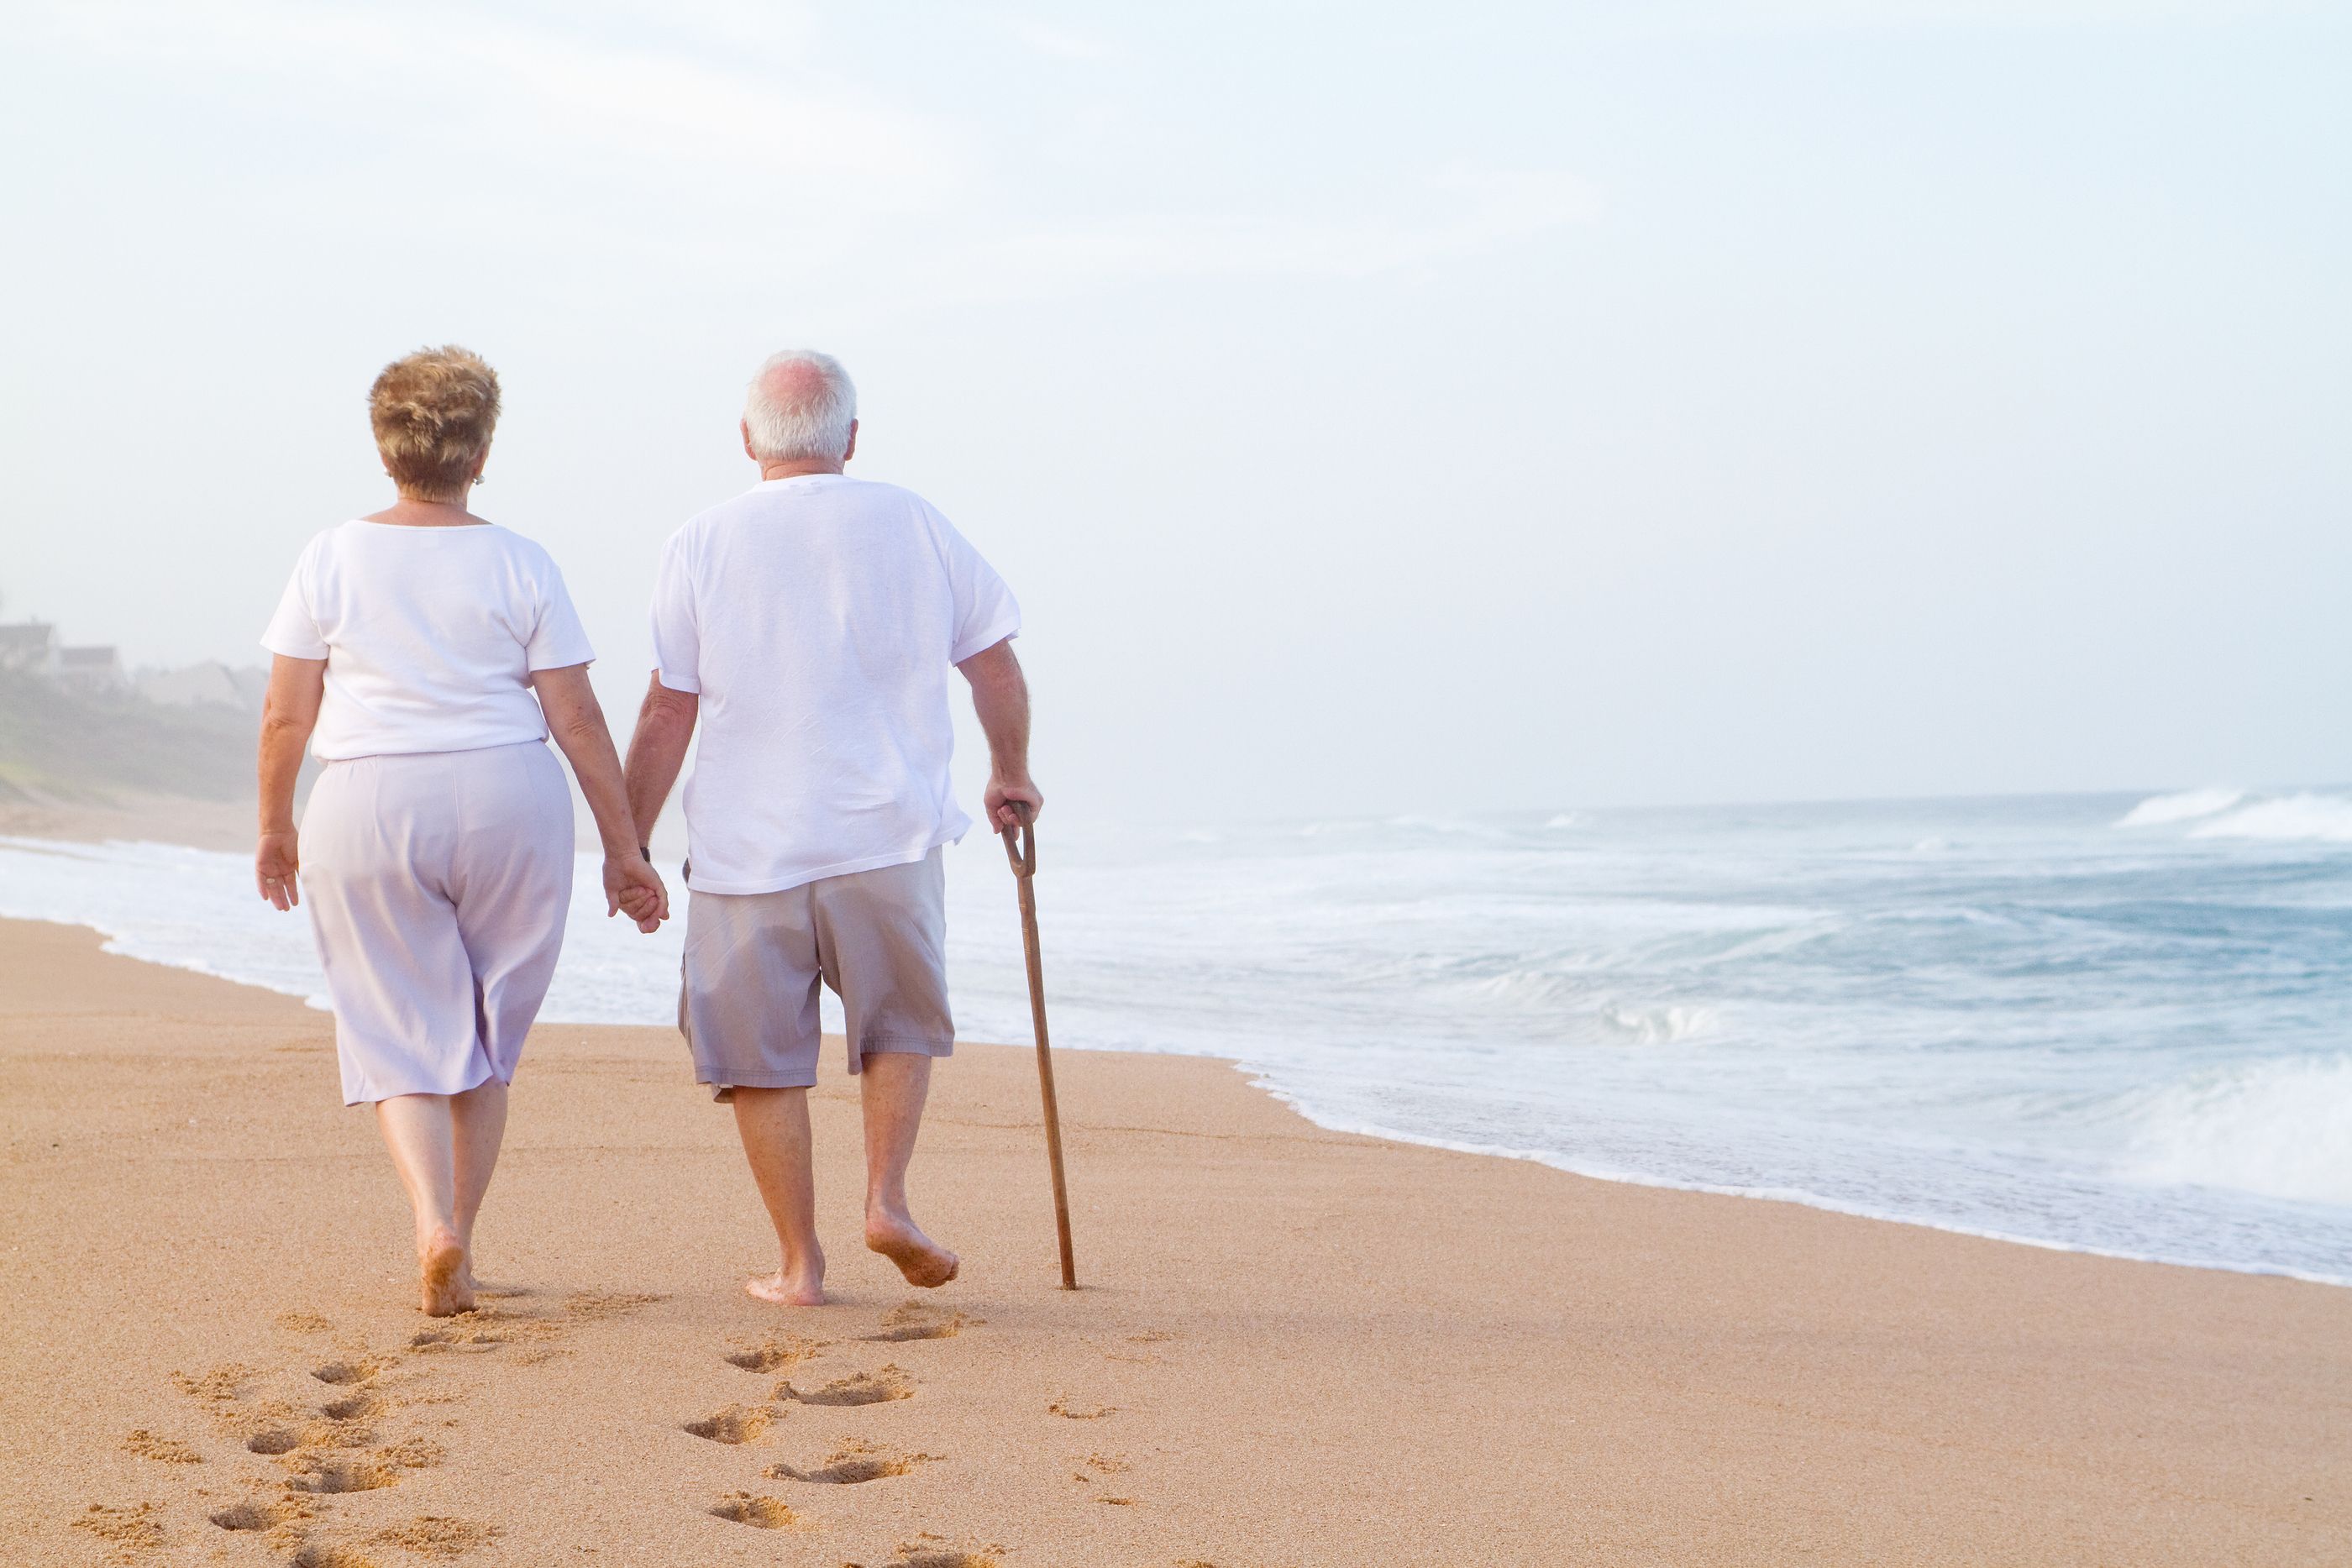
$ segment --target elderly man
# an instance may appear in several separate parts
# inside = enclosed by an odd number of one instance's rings
[[[807,1090],[815,1082],[821,982],[843,998],[848,1071],[861,1076],[866,1172],[865,1240],[921,1288],[953,1280],[959,1260],[913,1222],[905,1186],[935,1058],[950,1054],[952,1028],[945,984],[942,850],[971,825],[951,795],[948,668],[966,676],[992,759],[984,808],[992,829],[1034,819],[1043,801],[1027,771],[1028,696],[1012,645],[1019,610],[1001,579],[936,509],[908,490],[844,476],[857,438],[854,387],[840,365],[824,354],[795,350],[771,357],[751,386],[740,429],[745,451],[761,470],[756,486],[693,517],[667,541],[654,589],[655,673],[627,757],[627,789],[640,838],[648,840],[699,718],[702,741],[687,792],[688,911],[680,1018],[699,1081],[731,1101],[743,1146],[781,1244],[781,1269],[745,1286],[757,1298],[792,1306],[823,1302],[824,1260],[815,1230]]]

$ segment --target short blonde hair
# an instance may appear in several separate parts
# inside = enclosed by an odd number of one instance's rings
[[[460,346],[449,345],[415,351],[384,367],[370,392],[371,423],[385,467],[404,493],[436,501],[456,498],[474,478],[489,444],[500,407],[497,374],[484,360]]]

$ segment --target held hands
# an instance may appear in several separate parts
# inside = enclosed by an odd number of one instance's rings
[[[985,814],[992,831],[1000,832],[1034,822],[1042,811],[1043,795],[1025,773],[1016,778],[992,776],[984,793]]]
[[[625,914],[643,933],[653,934],[670,915],[666,886],[655,866],[634,850],[625,855],[606,855],[603,879],[608,903],[608,918],[616,914]]]
[[[288,829],[262,833],[259,839],[256,857],[256,877],[259,895],[280,911],[289,911],[299,904],[298,880],[299,849],[297,830]]]

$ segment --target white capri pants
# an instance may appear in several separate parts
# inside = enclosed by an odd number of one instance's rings
[[[369,757],[329,763],[313,787],[301,825],[299,878],[333,1004],[343,1095],[348,1105],[415,1093],[453,1094],[515,1076],[523,1042],[547,991],[561,950],[573,871],[573,812],[565,777],[543,741],[465,751]]]

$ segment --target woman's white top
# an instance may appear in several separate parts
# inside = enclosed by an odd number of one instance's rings
[[[320,533],[305,548],[261,643],[276,654],[326,662],[324,695],[312,742],[313,754],[327,762],[369,756],[472,750],[545,738],[547,724],[528,680],[532,672],[587,664],[595,656],[551,557],[539,545],[499,526],[415,527],[352,520]]]

